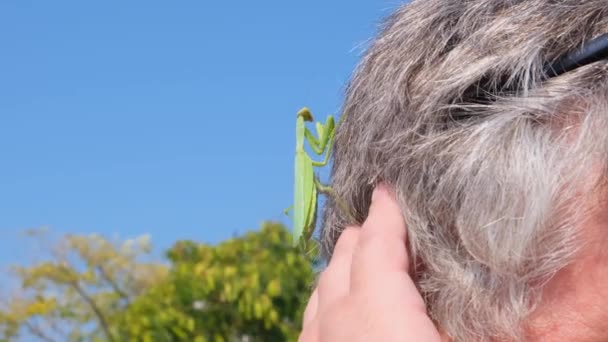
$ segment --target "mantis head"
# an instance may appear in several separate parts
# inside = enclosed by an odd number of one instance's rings
[[[314,121],[314,119],[310,111],[307,107],[304,107],[297,113],[297,117],[301,117],[305,120],[303,121],[310,121],[310,122]]]

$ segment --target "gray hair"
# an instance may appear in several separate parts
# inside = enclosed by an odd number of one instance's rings
[[[353,210],[355,223],[329,199],[323,215],[321,240],[325,256],[329,259],[338,236],[346,226],[362,223],[366,218],[374,185],[383,181],[395,190],[407,225],[414,277],[435,323],[456,341],[524,340],[525,320],[541,299],[543,285],[572,260],[580,246],[580,220],[589,213],[582,199],[603,186],[608,150],[608,63],[599,62],[545,81],[543,65],[608,30],[608,4],[607,0],[417,0],[399,8],[388,20],[366,53],[347,88],[342,123],[337,129],[331,179],[334,190]]]

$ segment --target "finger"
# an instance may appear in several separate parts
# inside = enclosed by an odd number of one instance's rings
[[[298,342],[317,342],[320,340],[319,335],[319,322],[318,320],[315,320],[311,321],[308,327],[303,328],[303,329],[298,337]]]
[[[326,269],[322,274],[318,286],[319,310],[323,311],[333,304],[335,301],[348,295],[350,286],[350,273],[353,253],[359,237],[359,228],[347,228],[341,234],[334,249],[332,257]]]
[[[316,317],[318,305],[318,290],[319,289],[315,288],[308,302],[304,312],[303,319],[303,328],[304,328],[308,327],[315,317]]]
[[[391,291],[402,294],[404,290],[411,292],[413,296],[418,293],[416,288],[408,273],[409,269],[409,257],[407,251],[407,234],[405,224],[399,205],[394,197],[385,186],[381,185],[375,189],[368,217],[362,226],[356,249],[353,256],[351,276],[351,288],[354,292],[359,291],[366,292],[371,295]],[[421,304],[421,300],[416,299],[416,305]]]
[[[405,222],[402,215],[400,206],[394,194],[385,185],[381,184],[373,191],[372,200],[368,216],[362,227],[361,231],[367,239],[375,236],[379,237],[394,238],[396,242],[402,243],[406,243],[406,231]]]

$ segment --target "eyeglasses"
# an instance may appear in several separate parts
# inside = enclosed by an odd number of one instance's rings
[[[569,52],[553,61],[547,63],[544,68],[545,80],[559,76],[576,69],[608,58],[608,32],[588,42],[575,51]],[[458,101],[473,104],[478,104],[485,105],[494,102],[498,97],[498,95],[507,95],[517,93],[517,83],[513,82],[506,84],[498,82],[502,85],[497,87],[495,81],[486,76],[474,84],[459,97]],[[451,114],[452,119],[461,120],[471,118],[471,114],[465,111]]]
[[[608,58],[608,34],[605,34],[590,41],[578,50],[571,52],[561,57],[555,62],[548,64],[545,68],[545,73],[548,78],[556,77],[583,66]]]

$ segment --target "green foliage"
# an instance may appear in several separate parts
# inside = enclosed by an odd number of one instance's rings
[[[297,249],[290,246],[290,234],[281,224],[265,223],[259,232],[251,232],[242,237],[226,241],[216,246],[195,243],[191,241],[179,241],[167,253],[173,266],[167,281],[138,299],[125,314],[127,326],[145,340],[188,341],[231,341],[240,340],[247,336],[249,341],[295,341],[300,330],[303,309],[310,293],[309,287],[312,282],[313,272],[311,264]]]
[[[149,240],[144,238],[120,244],[114,244],[98,236],[67,236],[55,248],[51,259],[28,267],[18,267],[15,274],[21,282],[20,294],[5,299],[6,304],[0,311],[0,339],[14,340],[24,333],[44,341],[238,341],[295,341],[300,328],[304,306],[310,294],[313,272],[311,260],[291,245],[291,234],[283,225],[265,222],[261,229],[213,246],[189,241],[178,241],[167,253],[169,265],[141,261],[150,251]]]

